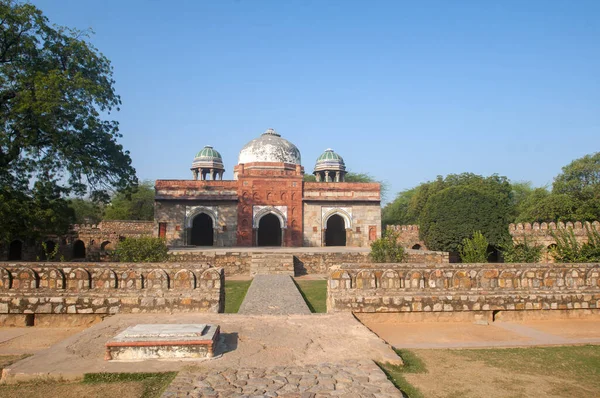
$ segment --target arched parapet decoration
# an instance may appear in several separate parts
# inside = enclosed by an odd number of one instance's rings
[[[100,268],[92,270],[92,288],[104,290],[105,289],[116,289],[118,285],[118,280],[116,272],[110,269],[104,268]]]
[[[128,270],[121,272],[118,279],[119,287],[126,290],[135,290],[142,289],[144,280],[140,272],[133,269],[128,269]]]
[[[352,289],[352,279],[349,273],[345,271],[337,269],[331,272],[329,279],[330,279],[329,284],[329,288],[337,290]]]
[[[425,282],[423,276],[421,272],[414,270],[408,271],[405,277],[405,287],[411,289],[423,289],[425,286]]]
[[[29,268],[23,267],[13,271],[11,288],[14,289],[22,290],[37,289],[39,286],[39,277],[37,273],[33,270]]]
[[[499,279],[500,271],[497,269],[482,269],[477,275],[477,283],[479,288],[486,289],[491,289],[499,287]]]
[[[585,273],[575,268],[567,269],[564,274],[565,285],[570,288],[577,288],[585,286]]]
[[[545,272],[543,280],[543,286],[549,288],[560,287],[564,287],[565,285],[564,273],[562,269],[550,269]]]
[[[145,283],[143,284],[145,289],[165,290],[169,290],[169,276],[164,270],[160,269],[154,269],[148,273],[144,279]]]
[[[529,269],[524,271],[521,275],[521,288],[537,289],[541,288],[543,285],[544,272],[541,270]]]
[[[182,269],[177,271],[173,277],[172,284],[172,288],[180,290],[195,289],[196,287],[196,278],[195,274],[191,271],[187,269]]]
[[[515,289],[520,287],[520,278],[518,273],[514,270],[504,270],[500,272],[498,279],[498,287],[506,289]]]
[[[283,229],[287,228],[287,215],[283,213],[280,209],[272,206],[267,206],[260,209],[254,213],[253,220],[253,228],[258,229],[261,218],[268,214],[273,214],[279,219],[280,223],[280,227]]]
[[[63,271],[59,269],[53,268],[46,268],[39,271],[40,283],[40,288],[57,289],[65,289],[65,275]]]
[[[208,207],[202,206],[194,206],[188,214],[186,214],[186,228],[191,229],[193,225],[193,221],[195,217],[203,213],[207,215],[212,219],[213,223],[213,228],[218,228],[218,216],[217,212],[212,209]]]
[[[377,284],[376,277],[374,272],[369,270],[362,270],[357,273],[355,280],[355,285],[357,289],[373,289],[377,288]]]
[[[327,222],[331,216],[335,215],[339,215],[344,221],[345,229],[352,229],[352,217],[346,210],[339,208],[334,208],[327,211],[322,217],[322,229],[327,229]]]
[[[380,286],[385,289],[398,289],[403,287],[403,280],[397,272],[389,269],[384,271],[381,277],[380,282]]]
[[[68,290],[82,290],[89,289],[91,285],[91,276],[89,272],[85,269],[81,268],[76,268],[67,273],[67,278],[66,285]]]
[[[427,281],[426,286],[432,289],[446,289],[451,286],[452,274],[448,275],[448,273],[442,270],[437,269],[430,272],[427,277]]]
[[[12,276],[10,272],[5,268],[0,268],[0,290],[9,289],[11,288],[12,282]]]
[[[453,273],[452,280],[452,287],[456,289],[469,290],[476,286],[477,271],[473,270],[469,271],[470,270],[459,270]]]
[[[588,272],[586,276],[586,285],[591,287],[594,288],[600,288],[600,268],[593,268],[588,271]]]
[[[222,269],[209,268],[203,272],[200,276],[200,280],[199,287],[206,289],[220,289],[221,287]]]

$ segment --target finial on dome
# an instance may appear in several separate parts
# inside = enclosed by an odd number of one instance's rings
[[[265,135],[271,135],[279,137],[281,137],[281,135],[276,132],[273,128],[269,128],[262,134]]]

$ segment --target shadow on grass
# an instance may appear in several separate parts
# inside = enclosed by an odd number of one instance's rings
[[[423,361],[411,351],[405,350],[393,349],[402,359],[405,365],[395,365],[388,363],[384,363],[376,362],[392,383],[406,396],[410,398],[424,398],[424,396],[418,389],[413,386],[404,378],[404,374],[411,373],[426,373],[427,370]]]

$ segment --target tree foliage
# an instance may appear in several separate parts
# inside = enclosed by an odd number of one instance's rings
[[[507,196],[503,195],[495,195],[491,189],[479,190],[469,186],[454,186],[445,189],[430,197],[420,217],[420,236],[430,250],[457,251],[464,239],[471,237],[475,231],[481,231],[492,246],[498,246],[509,239],[506,205]]]
[[[113,255],[116,260],[122,262],[162,262],[167,260],[168,256],[168,249],[164,240],[165,239],[154,237],[141,237],[137,238],[127,238],[120,242],[119,242]]]
[[[74,214],[74,222],[77,224],[88,224],[86,223],[97,224],[102,220],[104,211],[102,203],[95,202],[89,199],[79,198],[74,198],[69,200],[69,207],[73,210]]]
[[[88,193],[95,198],[107,198],[111,188],[124,188],[137,182],[129,154],[116,140],[121,137],[118,131],[118,122],[103,119],[119,106],[121,102],[113,87],[112,68],[108,59],[86,41],[87,33],[53,25],[34,5],[7,0],[0,0],[0,198],[9,205],[0,205],[0,237],[6,239],[18,231],[32,235],[63,232],[72,220],[72,212],[64,198],[71,193],[81,195]],[[67,212],[71,214],[71,220],[66,219]]]
[[[112,199],[110,203],[105,207],[104,219],[109,220],[146,220],[150,221],[154,219],[154,203],[155,193],[153,181],[144,181],[135,188],[133,192],[127,191],[117,193]]]
[[[483,263],[487,262],[490,254],[488,250],[489,244],[487,240],[480,231],[476,231],[471,238],[465,238],[459,246],[459,253],[462,263]]]
[[[557,243],[551,250],[551,254],[557,262],[572,263],[600,262],[600,232],[595,229],[591,228],[586,225],[588,242],[580,243],[576,237],[572,229],[562,229],[550,232]]]
[[[500,247],[504,261],[507,263],[535,263],[541,261],[543,246],[532,242],[525,236],[521,241],[517,242],[509,241]]]

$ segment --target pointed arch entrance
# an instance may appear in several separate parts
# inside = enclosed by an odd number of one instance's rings
[[[73,258],[76,259],[82,259],[86,257],[86,250],[84,242],[82,240],[78,240],[74,242],[73,247]]]
[[[274,214],[268,213],[261,217],[259,221],[257,233],[257,246],[282,246],[282,228],[280,219]]]
[[[343,217],[337,214],[332,214],[328,219],[326,224],[325,241],[325,246],[346,246],[346,234],[345,221]]]
[[[212,218],[208,214],[204,213],[200,213],[194,217],[192,224],[191,233],[191,237],[190,244],[197,246],[214,246],[214,223]]]
[[[23,243],[19,240],[15,240],[10,243],[9,250],[8,260],[11,261],[17,261],[22,260],[22,249]]]

